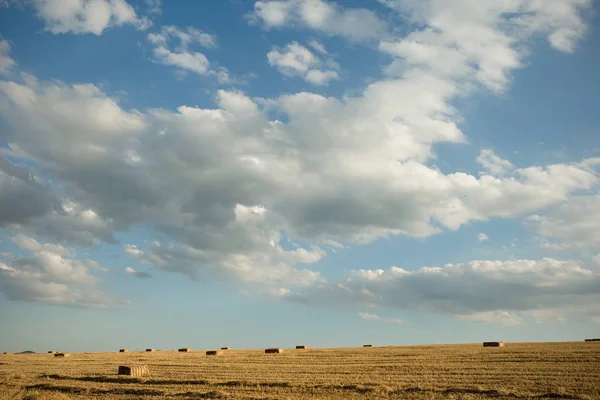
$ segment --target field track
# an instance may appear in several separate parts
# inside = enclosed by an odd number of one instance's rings
[[[507,343],[505,348],[483,348],[481,344],[296,350],[286,348],[282,354],[264,354],[264,350],[226,350],[220,356],[207,357],[204,350],[196,349],[191,352],[161,351],[150,353],[139,351],[104,353],[72,353],[67,358],[57,358],[50,354],[20,355],[0,355],[0,399],[50,400],[71,399],[223,399],[370,399],[383,398],[406,399],[583,399],[600,399],[600,342],[574,343]],[[117,375],[118,365],[148,365],[151,376],[146,378],[130,378]]]

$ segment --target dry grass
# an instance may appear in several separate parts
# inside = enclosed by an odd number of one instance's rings
[[[0,399],[61,400],[107,399],[114,400],[149,399],[153,400],[218,399],[381,399],[431,400],[436,399],[475,400],[558,399],[585,400],[600,399],[600,345],[584,341],[577,343],[509,343],[504,349],[484,349],[481,344],[330,349],[287,350],[276,357],[264,354],[264,350],[229,350],[219,357],[206,357],[201,351],[183,355],[175,351],[162,351],[151,355],[144,352],[116,353],[73,353],[67,364],[45,354],[27,355],[14,355],[0,359]],[[118,365],[148,365],[152,375],[144,378],[117,375]]]

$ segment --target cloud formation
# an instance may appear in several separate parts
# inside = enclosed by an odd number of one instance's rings
[[[291,77],[301,77],[306,81],[318,86],[326,85],[332,80],[338,79],[338,74],[336,70],[332,69],[320,69],[323,67],[337,68],[337,64],[330,59],[325,63],[308,49],[296,42],[291,42],[281,51],[275,48],[267,54],[267,58],[270,65],[278,69],[284,75]],[[319,50],[326,53],[326,50],[320,45]]]
[[[362,41],[376,38],[383,34],[387,28],[385,22],[372,11],[364,8],[346,8],[333,2],[318,0],[267,0],[254,2],[254,10],[250,15],[250,21],[261,24],[267,29],[290,27],[308,27],[332,36],[341,36],[354,41]]]
[[[404,321],[398,318],[383,318],[376,314],[360,312],[358,314],[360,318],[370,321],[377,321],[391,323],[396,324],[400,324],[404,323]]]
[[[152,277],[152,275],[147,272],[143,271],[138,271],[130,267],[126,267],[125,270],[125,274],[139,279],[147,279]]]
[[[462,264],[448,264],[442,267],[423,267],[411,271],[396,267],[385,270],[351,270],[341,282],[315,286],[305,291],[290,291],[283,288],[281,299],[322,307],[386,307],[453,316],[474,321],[512,326],[520,324],[525,317],[534,315],[538,321],[544,315],[580,317],[588,319],[596,317],[600,311],[600,264],[585,267],[576,262],[545,258],[540,260],[525,260],[503,261],[480,260]],[[378,319],[376,314],[364,314],[363,319]]]
[[[151,21],[145,17],[139,17],[131,5],[125,0],[35,0],[31,3],[36,9],[38,17],[42,19],[46,25],[45,29],[54,34],[62,34],[66,33],[83,34],[91,33],[100,36],[106,29],[127,24],[132,25],[138,29],[142,30],[146,29],[151,25]]]
[[[7,253],[0,254],[0,290],[9,300],[32,301],[71,307],[98,308],[107,308],[120,307],[127,303],[101,292],[98,286],[101,280],[91,273],[94,271],[106,271],[106,269],[94,261],[87,259],[81,260],[75,259],[72,251],[59,245],[49,244],[41,244],[34,239],[23,235],[18,235],[11,240],[28,254],[18,255]]]

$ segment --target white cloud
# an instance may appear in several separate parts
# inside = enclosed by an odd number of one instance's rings
[[[105,308],[115,307],[123,304],[123,302],[105,294],[98,289],[99,278],[91,274],[90,269],[103,271],[107,269],[92,260],[77,260],[61,246],[52,244],[41,244],[34,239],[23,235],[19,235],[12,240],[29,254],[21,256],[12,255],[0,261],[0,291],[10,300],[42,302],[58,305],[76,307]]]
[[[482,149],[479,155],[476,160],[479,164],[483,166],[485,170],[493,175],[503,176],[513,171],[514,167],[512,163],[497,156],[492,149]]]
[[[281,51],[275,48],[267,54],[267,58],[270,65],[278,69],[282,74],[292,77],[298,76],[311,83],[317,85],[327,85],[330,81],[338,78],[338,73],[333,70],[321,70],[320,68],[325,67],[324,63],[307,48],[296,42],[291,42]]]
[[[131,5],[124,0],[34,0],[33,4],[37,11],[37,15],[44,20],[47,30],[55,34],[70,33],[81,34],[92,33],[96,35],[101,35],[105,29],[126,24],[130,24],[141,30],[147,29],[152,23],[145,17],[139,18]]]
[[[125,274],[136,278],[143,279],[151,278],[152,276],[148,272],[142,271],[138,271],[130,267],[126,267],[125,270]]]
[[[364,313],[360,312],[359,315],[362,319],[369,320],[380,320],[381,318],[377,315],[376,314]]]
[[[480,242],[484,242],[488,241],[489,238],[488,237],[485,233],[479,233],[478,236],[478,241]]]
[[[462,81],[465,86],[475,83],[481,84],[495,92],[504,92],[510,82],[509,72],[522,66],[527,50],[523,44],[533,35],[549,35],[550,44],[562,51],[572,51],[575,45],[585,32],[586,28],[581,16],[582,12],[591,4],[591,0],[553,0],[546,2],[526,0],[505,1],[495,0],[474,3],[468,0],[392,0],[385,3],[423,27],[398,40],[383,40],[380,49],[399,58],[386,69],[388,73],[395,76],[404,74],[407,68],[425,69],[437,75]]]
[[[162,4],[162,0],[146,0],[146,3],[148,7],[148,13],[153,14],[161,14],[162,12],[162,7],[161,9]]]
[[[5,75],[9,73],[14,65],[15,65],[15,61],[9,56],[11,47],[7,40],[0,39],[0,75]]]
[[[416,270],[406,270],[395,266],[387,270],[352,270],[341,282],[315,286],[300,292],[296,292],[294,297],[284,297],[285,300],[300,301],[309,306],[355,308],[378,306],[454,316],[478,322],[511,325],[520,324],[525,317],[532,316],[539,321],[545,316],[561,312],[574,318],[587,318],[597,314],[600,297],[600,268],[587,268],[576,262],[545,258],[540,260],[520,260],[502,261],[480,260],[462,264],[448,264],[442,267],[422,267]],[[377,319],[375,314],[366,314],[367,319]]]
[[[318,41],[316,40],[311,40],[308,45],[318,52],[324,55],[329,55],[329,54],[324,45]]]
[[[517,316],[516,314],[505,311],[488,311],[484,312],[480,312],[461,316],[463,318],[477,322],[481,322],[491,324],[495,324],[507,326],[516,326],[521,325],[523,321],[521,317]]]
[[[367,320],[385,322],[389,323],[400,324],[404,323],[404,321],[398,318],[383,318],[376,314],[359,312],[358,314],[360,318]]]
[[[318,0],[284,0],[278,1],[266,0],[256,2],[250,20],[257,23],[262,23],[266,29],[279,28],[290,26],[308,27],[332,36],[342,36],[354,41],[376,38],[386,31],[386,23],[377,16],[373,11],[362,8],[345,8],[333,2]]]
[[[534,214],[525,220],[525,225],[542,238],[542,247],[557,250],[563,250],[577,248],[595,250],[600,250],[600,238],[598,234],[600,230],[600,194],[570,197],[568,202],[553,207],[544,214]]]
[[[93,85],[68,85],[58,82],[38,82],[28,75],[23,83],[0,82],[0,111],[15,131],[6,132],[11,151],[47,166],[46,171],[67,191],[52,202],[53,188],[32,179],[30,172],[5,161],[0,163],[0,196],[6,197],[0,216],[11,229],[54,237],[68,244],[83,239],[89,244],[114,240],[114,233],[142,223],[152,227],[165,239],[142,250],[146,261],[159,268],[195,277],[207,273],[248,282],[309,284],[321,281],[320,273],[294,265],[315,263],[326,254],[318,246],[284,251],[279,244],[283,227],[291,238],[298,237],[311,243],[344,242],[366,242],[389,235],[429,236],[443,229],[456,229],[469,221],[500,217],[517,217],[566,200],[572,192],[593,187],[599,181],[594,172],[569,163],[516,169],[510,178],[453,173],[445,174],[427,164],[433,143],[465,141],[446,99],[455,91],[424,75],[373,83],[362,95],[341,101],[309,93],[288,95],[258,103],[239,92],[218,91],[214,110],[183,106],[175,110],[127,111]],[[268,119],[267,113],[274,108],[288,115],[288,123]]]
[[[126,110],[95,85],[40,82],[31,76],[0,82],[0,115],[7,122],[2,134],[10,148],[1,150],[40,167],[51,180],[42,180],[29,168],[0,156],[0,224],[12,231],[58,238],[61,243],[115,241],[113,234],[142,226],[161,241],[140,248],[136,255],[157,268],[199,278],[204,274],[262,284],[325,285],[320,273],[297,265],[317,263],[326,253],[317,244],[329,241],[363,243],[391,235],[428,236],[444,230],[454,230],[471,221],[484,221],[493,217],[518,218],[563,203],[577,192],[594,189],[599,180],[593,159],[572,163],[516,168],[504,176],[508,164],[489,157],[490,173],[477,176],[459,172],[443,172],[433,166],[435,144],[468,142],[459,125],[463,118],[452,104],[478,82],[495,90],[507,87],[511,71],[520,66],[530,35],[508,33],[491,6],[477,5],[474,9],[486,16],[454,30],[433,17],[444,14],[439,6],[423,11],[424,29],[397,41],[391,38],[381,45],[402,63],[404,73],[371,83],[360,93],[340,99],[304,92],[266,99],[252,99],[239,91],[217,91],[214,108],[182,105],[176,109]],[[191,54],[191,45],[212,46],[208,37],[166,28],[148,38],[174,65],[183,60],[168,58],[172,54]],[[319,30],[322,15],[326,24],[348,15],[349,10],[316,1],[314,10],[299,1],[281,3],[283,20],[298,18]],[[451,302],[457,314],[503,310],[516,313],[492,292],[497,308],[490,308],[483,294],[471,295],[483,309]],[[386,302],[391,295],[380,287],[351,288],[367,304]],[[217,69],[192,57],[183,65],[209,75]],[[308,243],[302,248],[288,251],[280,245],[283,230],[286,237]],[[465,267],[467,273],[494,288],[497,281],[486,275],[481,276]],[[433,56],[413,50],[412,41],[434,48]],[[449,288],[463,288],[460,279],[450,273]],[[415,303],[438,310],[440,306],[429,300]],[[284,122],[270,118],[272,110],[284,116]],[[532,24],[537,17],[527,14],[522,17]],[[422,20],[415,4],[415,20]],[[336,294],[348,291],[335,285]],[[450,52],[448,56],[439,56],[437,51]],[[278,18],[270,16],[273,27]],[[427,270],[413,276],[420,278]]]
[[[148,40],[154,45],[153,52],[154,60],[159,63],[179,68],[177,72],[181,79],[185,78],[186,72],[191,72],[203,76],[214,76],[220,84],[244,83],[238,79],[232,78],[225,67],[217,66],[210,62],[206,56],[201,52],[190,50],[190,46],[197,45],[206,48],[213,48],[217,46],[217,40],[215,35],[207,33],[192,27],[181,29],[174,26],[163,26],[159,33],[148,33]]]

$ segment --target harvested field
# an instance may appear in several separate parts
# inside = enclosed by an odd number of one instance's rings
[[[230,350],[222,357],[207,357],[201,352],[182,354],[176,351],[162,351],[150,355],[144,352],[118,353],[72,353],[68,363],[42,354],[5,357],[0,364],[0,399],[141,399],[302,399],[413,399],[417,400],[448,399],[482,400],[487,399],[558,399],[585,400],[600,399],[600,348],[597,344],[582,341],[577,343],[510,343],[500,351],[485,350],[481,344],[359,348],[290,350],[273,357],[262,350]],[[148,365],[150,376],[142,378],[117,375],[119,365]]]

